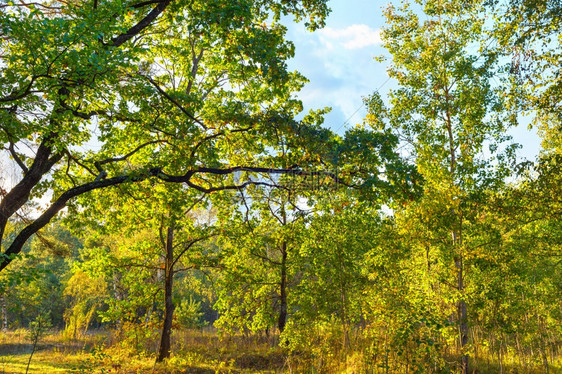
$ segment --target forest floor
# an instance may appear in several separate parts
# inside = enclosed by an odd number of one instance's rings
[[[237,336],[221,340],[215,331],[192,331],[180,335],[176,334],[172,357],[165,363],[155,365],[155,356],[133,351],[130,347],[126,348],[106,332],[96,332],[77,339],[64,338],[61,333],[56,332],[41,339],[32,358],[28,373],[46,374],[57,373],[156,373],[208,374],[219,373],[276,373],[290,371],[290,365],[282,349],[276,347],[262,339],[248,339],[241,336]],[[26,337],[27,333],[24,329],[0,333],[0,374],[25,373],[29,358],[32,351],[32,345]],[[294,362],[293,366],[298,366],[298,362]]]
[[[116,336],[103,331],[88,334],[78,339],[65,338],[61,332],[55,332],[42,338],[33,356],[29,368],[28,374],[76,373],[127,374],[151,373],[156,374],[202,374],[227,373],[240,374],[263,373],[331,373],[352,374],[385,372],[379,368],[368,368],[357,366],[354,362],[325,364],[323,369],[316,370],[309,360],[297,355],[288,356],[285,351],[277,346],[269,339],[257,337],[231,336],[222,339],[213,329],[175,332],[172,357],[165,363],[155,365],[155,355],[143,352],[156,352],[156,343],[153,338],[148,345],[137,342],[144,349],[132,350],[130,338],[126,345]],[[25,373],[32,348],[32,344],[26,338],[27,332],[23,329],[4,333],[0,332],[0,374]],[[547,371],[539,364],[520,364],[513,360],[506,361],[501,369],[495,360],[488,357],[474,362],[472,373],[541,374]],[[562,363],[558,360],[548,368],[550,373],[562,373]]]

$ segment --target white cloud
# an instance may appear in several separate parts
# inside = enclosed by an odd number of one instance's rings
[[[332,112],[325,117],[324,126],[342,134],[346,127],[344,123],[348,122],[349,127],[361,122],[366,110],[362,107],[362,98],[370,94],[388,78],[382,65],[374,60],[373,56],[380,52],[380,33],[375,26],[371,27],[357,24],[353,26],[338,28],[328,27],[313,33],[308,32],[303,26],[293,24],[289,29],[289,39],[294,41],[296,49],[296,56],[289,63],[290,69],[296,69],[309,79],[310,83],[305,86],[298,96],[303,102],[305,110],[322,108],[328,106],[333,108]]]
[[[353,49],[360,49],[366,47],[379,45],[382,43],[381,36],[381,30],[371,28],[367,25],[363,24],[355,24],[342,29],[336,29],[328,27],[324,28],[320,32],[324,38],[322,38],[326,46],[331,49],[334,41],[339,43],[346,49],[352,50]]]

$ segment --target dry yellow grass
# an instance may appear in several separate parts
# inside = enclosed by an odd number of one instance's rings
[[[257,339],[247,339],[237,336],[221,340],[214,331],[179,332],[174,335],[174,354],[166,363],[154,365],[154,355],[143,352],[135,352],[131,349],[122,345],[118,340],[106,333],[96,333],[74,340],[64,339],[61,333],[54,333],[47,336],[40,342],[31,362],[29,373],[45,374],[58,373],[191,373],[199,374],[218,373],[275,373],[284,371],[285,359],[282,350]],[[32,347],[26,340],[24,329],[0,334],[0,373],[25,373],[27,363]]]
[[[312,357],[306,354],[294,354],[290,356],[282,349],[276,346],[272,340],[257,336],[247,337],[239,335],[222,337],[213,329],[193,331],[176,331],[173,335],[173,355],[166,363],[154,365],[154,355],[146,352],[156,352],[156,341],[151,341],[145,350],[136,351],[122,343],[116,335],[111,335],[107,332],[93,333],[76,340],[65,339],[62,334],[55,332],[42,339],[32,359],[29,374],[79,373],[124,374],[142,373],[165,374],[199,374],[228,373],[244,374],[265,373],[309,373],[368,374],[386,372],[382,367],[369,367],[359,349],[343,358],[336,355],[321,357]],[[24,374],[32,347],[25,337],[26,330],[18,330],[0,334],[0,374],[9,373]],[[505,357],[503,364],[503,373],[532,374],[545,373],[544,369],[539,362],[522,365],[513,357]],[[490,356],[482,355],[478,361],[472,360],[473,373],[500,373],[500,365]],[[550,373],[562,373],[562,363],[559,359],[549,366]]]

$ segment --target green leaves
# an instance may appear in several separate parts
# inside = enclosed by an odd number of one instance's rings
[[[131,184],[150,178],[187,183],[196,190],[207,191],[223,188],[230,181],[221,170],[241,166],[284,168],[287,162],[271,156],[276,154],[301,153],[294,129],[298,122],[293,119],[302,109],[302,104],[293,96],[304,84],[304,77],[287,70],[287,60],[293,56],[294,46],[285,39],[286,28],[279,23],[281,15],[290,14],[311,19],[311,28],[320,25],[328,11],[324,0],[300,2],[243,0],[235,1],[214,0],[210,1],[173,1],[129,3],[121,1],[94,3],[93,7],[71,3],[57,3],[52,7],[6,6],[1,14],[2,52],[0,56],[0,102],[4,103],[0,110],[0,140],[20,167],[25,181],[7,195],[0,208],[0,233],[17,210],[35,197],[53,190],[53,204],[7,252],[17,253],[26,239],[44,225],[74,196],[107,185]],[[88,206],[102,207],[90,197],[81,201]],[[299,126],[315,129],[319,119],[314,123],[303,121]],[[217,172],[197,175],[195,171],[209,168]],[[31,148],[30,156],[21,150]]]

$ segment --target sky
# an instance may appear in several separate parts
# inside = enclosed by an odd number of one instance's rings
[[[288,27],[287,38],[295,43],[295,56],[289,63],[289,68],[301,72],[310,81],[298,95],[303,102],[305,110],[332,107],[332,112],[326,116],[324,125],[340,134],[344,134],[345,128],[360,123],[366,115],[366,111],[362,104],[362,99],[378,90],[383,98],[387,95],[389,90],[397,87],[395,81],[388,78],[386,71],[386,63],[376,62],[373,57],[387,54],[381,44],[380,31],[385,22],[382,10],[389,1],[365,0],[330,0],[329,7],[333,10],[326,21],[326,27],[313,33],[309,31],[301,24],[285,22]],[[534,160],[540,148],[540,141],[535,131],[527,129],[528,120],[510,133],[515,141],[523,146],[517,155],[522,159]]]

